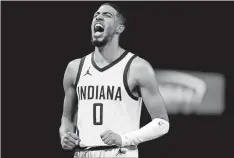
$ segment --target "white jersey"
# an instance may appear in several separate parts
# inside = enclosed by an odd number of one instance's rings
[[[91,53],[85,57],[84,61],[79,65],[83,68],[78,71],[76,86],[76,90],[78,98],[78,110],[77,125],[79,133],[79,136],[81,140],[80,145],[82,147],[103,146],[107,145],[101,140],[100,134],[107,130],[111,130],[118,134],[123,134],[139,129],[140,125],[141,103],[142,99],[137,97],[133,96],[129,89],[127,82],[127,72],[129,68],[131,62],[136,55],[126,51],[120,57],[110,64],[100,69],[96,64],[93,58],[94,53]]]

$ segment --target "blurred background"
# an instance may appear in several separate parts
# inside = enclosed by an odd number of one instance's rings
[[[140,157],[176,157],[185,158],[230,157],[232,148],[234,128],[233,123],[233,108],[232,103],[233,99],[231,91],[233,75],[232,69],[233,65],[233,26],[234,6],[233,2],[116,2],[124,11],[128,20],[126,28],[120,40],[121,45],[126,49],[149,61],[155,70],[161,94],[165,101],[171,125],[170,133],[158,139],[140,144],[139,149]],[[62,82],[66,66],[71,60],[82,57],[94,50],[90,42],[90,30],[92,18],[94,13],[102,2],[1,2],[2,45],[2,116],[2,156],[8,158],[21,157],[67,158],[72,157],[72,152],[62,150],[60,144],[59,131],[64,95]],[[143,105],[141,121],[141,127],[151,120],[148,113]]]
[[[186,114],[209,115],[222,115],[225,109],[225,79],[223,75],[218,73],[198,72],[191,72],[193,71],[188,72],[165,70],[155,70],[157,79],[159,83],[159,89],[166,105],[167,111],[170,114],[181,114],[188,115]]]

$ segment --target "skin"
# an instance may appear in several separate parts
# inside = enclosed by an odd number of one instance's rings
[[[97,11],[94,15],[91,27],[92,35],[92,40],[95,40],[101,42],[107,37],[108,41],[104,46],[99,47],[95,46],[94,58],[95,62],[99,67],[103,67],[109,64],[118,58],[125,50],[119,46],[119,38],[120,34],[124,31],[124,26],[116,15],[117,15],[117,11],[113,7],[106,5],[102,5]],[[140,57],[136,57],[133,61],[129,69],[127,80],[130,89],[135,97],[140,95],[135,91],[135,87],[139,87],[143,99],[152,119],[156,118],[160,118],[164,119],[168,121],[168,117],[162,97],[158,89],[158,85],[154,71],[151,65],[146,61]],[[78,136],[73,133],[74,129],[73,120],[72,121],[73,110],[77,104],[77,95],[75,89],[75,81],[77,72],[77,68],[80,62],[80,58],[70,62],[67,67],[64,76],[64,80],[63,82],[65,94],[63,113],[60,130],[60,135],[62,139],[61,140],[61,144],[63,149],[70,150],[74,148],[75,144],[79,144],[79,140]],[[120,135],[111,130],[103,131],[103,132],[100,136],[104,143],[108,145],[116,145],[120,146],[122,142]],[[96,22],[100,22],[105,25],[104,33],[99,37],[94,37],[94,27]]]
[[[74,132],[75,129],[74,128],[72,116],[74,114],[73,111],[74,110],[76,105],[77,105],[77,95],[75,89],[75,77],[77,73],[77,66],[79,66],[80,60],[81,59],[76,59],[78,60],[71,61],[68,65],[65,72],[64,77],[63,84],[65,95],[64,101],[63,112],[61,121],[61,125],[59,130],[61,139],[61,144],[63,149],[68,150],[72,150],[75,146],[75,145],[79,143],[79,139],[77,135]]]

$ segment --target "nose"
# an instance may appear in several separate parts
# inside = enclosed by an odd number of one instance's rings
[[[96,17],[96,20],[103,20],[103,16],[100,14],[99,13]]]

